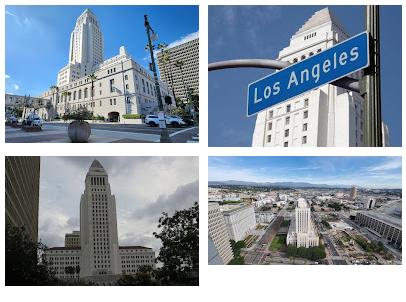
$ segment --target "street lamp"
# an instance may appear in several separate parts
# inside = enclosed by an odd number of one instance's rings
[[[156,91],[157,93],[159,111],[158,115],[159,121],[159,126],[161,130],[160,143],[170,143],[171,141],[167,130],[166,125],[164,110],[158,79],[157,75],[155,62],[152,43],[151,32],[155,41],[157,38],[156,34],[150,26],[147,16],[148,15],[144,15],[144,23],[148,39],[148,47],[150,52],[151,62],[151,68],[153,72]]]

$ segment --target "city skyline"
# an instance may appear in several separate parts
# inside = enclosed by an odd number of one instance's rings
[[[75,230],[79,230],[79,210],[80,197],[84,189],[84,180],[90,165],[94,159],[98,159],[108,172],[112,195],[116,196],[117,212],[118,238],[121,245],[143,245],[151,247],[155,250],[159,249],[161,243],[152,234],[156,229],[161,212],[168,212],[170,216],[176,210],[190,207],[198,198],[198,161],[195,157],[191,158],[171,157],[169,162],[166,157],[41,157],[41,172],[39,218],[39,240],[50,247],[64,245],[64,235]],[[60,171],[57,176],[54,172],[55,170]],[[61,196],[57,200],[55,196]],[[154,184],[159,182],[159,186]]]
[[[152,26],[159,36],[160,41],[164,41],[171,46],[177,45],[198,37],[198,6],[192,6],[6,6],[6,93],[25,94],[35,96],[48,89],[50,85],[55,84],[57,72],[67,63],[70,34],[78,16],[87,8],[91,9],[98,17],[104,36],[104,59],[110,58],[116,54],[120,46],[125,46],[132,57],[144,67],[148,69],[149,56],[145,49],[147,42],[143,20],[143,15],[148,14]],[[26,52],[20,45],[30,45],[35,44],[39,49],[31,54]],[[116,19],[129,21],[116,23]],[[64,19],[58,17],[63,11]],[[47,68],[42,68],[47,61]]]
[[[402,186],[402,173],[401,175],[402,162],[401,157],[375,157],[371,156],[347,157],[343,157],[339,156],[335,157],[327,156],[323,157],[305,156],[286,156],[269,157],[263,156],[259,157],[240,156],[242,157],[209,157],[209,181],[227,181],[231,180],[257,182],[261,183],[270,182],[306,182],[314,184],[319,184],[353,186],[375,189],[400,189]]]
[[[225,60],[255,58],[274,59],[278,57],[279,51],[288,46],[291,36],[317,11],[327,6],[209,6],[209,63]],[[256,116],[246,118],[247,85],[273,72],[272,70],[249,68],[209,72],[209,145],[214,147],[251,146]],[[382,113],[383,121],[389,125],[390,146],[400,146],[402,137],[401,122],[401,67],[398,63],[401,58],[401,9],[397,6],[380,6],[381,25],[382,107]],[[350,36],[357,34],[364,31],[364,6],[328,6],[332,13],[343,26]]]

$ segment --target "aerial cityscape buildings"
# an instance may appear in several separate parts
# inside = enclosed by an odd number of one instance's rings
[[[39,205],[40,183],[40,157],[18,156],[7,156],[5,159],[5,215],[6,223],[9,223],[14,226],[23,227],[25,231],[32,241],[36,243],[38,242],[38,213]]]

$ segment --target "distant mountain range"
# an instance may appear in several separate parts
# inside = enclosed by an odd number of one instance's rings
[[[262,182],[264,183],[256,182],[241,181],[231,180],[226,181],[208,181],[209,186],[219,185],[240,186],[246,186],[263,187],[286,188],[347,188],[345,189],[351,188],[351,186],[345,185],[336,185],[320,184],[316,184],[304,182]]]

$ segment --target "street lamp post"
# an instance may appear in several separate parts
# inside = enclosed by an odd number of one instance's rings
[[[366,20],[365,21],[365,26],[370,38],[370,66],[364,70],[364,74],[361,83],[361,94],[364,99],[364,146],[371,147],[382,147],[383,143],[381,109],[381,98],[380,75],[380,31],[379,10],[379,6],[375,5],[367,5],[365,9]]]
[[[156,91],[158,100],[159,114],[158,113],[159,121],[159,126],[161,130],[160,143],[170,143],[171,141],[166,126],[163,103],[157,75],[155,61],[153,52],[153,48],[150,34],[151,32],[155,35],[154,31],[150,26],[147,16],[148,15],[144,15],[144,23],[148,39],[148,45],[150,53],[151,61],[151,68],[153,72]]]

